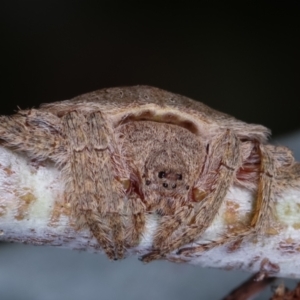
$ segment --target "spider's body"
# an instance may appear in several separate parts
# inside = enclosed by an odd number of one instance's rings
[[[153,248],[141,259],[148,261],[162,257],[199,237],[213,221],[231,184],[241,185],[248,189],[257,190],[256,208],[249,229],[240,233],[237,237],[243,237],[248,234],[262,232],[271,221],[273,197],[276,190],[273,183],[278,168],[292,163],[288,149],[281,148],[281,154],[265,144],[269,131],[263,126],[244,123],[188,98],[151,87],[143,86],[130,87],[105,89],[82,95],[73,99],[44,105],[40,109],[22,110],[10,117],[1,116],[0,133],[5,145],[19,149],[38,159],[50,158],[59,165],[66,188],[67,201],[71,204],[73,215],[78,226],[87,226],[110,258],[123,258],[125,248],[137,244],[144,230],[146,214],[153,213],[160,215],[160,223],[154,237]],[[220,244],[234,240],[237,236],[229,236],[211,245]],[[198,251],[196,247],[179,250],[188,252]]]

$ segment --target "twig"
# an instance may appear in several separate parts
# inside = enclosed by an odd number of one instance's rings
[[[97,243],[88,230],[76,230],[70,218],[70,210],[64,199],[64,187],[60,178],[60,173],[51,162],[37,162],[0,146],[0,219],[1,241],[6,241],[57,246],[73,249],[79,249],[94,252],[102,251],[98,247]],[[221,246],[202,253],[197,253],[190,257],[172,254],[166,258],[171,261],[185,262],[206,267],[212,267],[226,269],[240,269],[265,275],[300,278],[300,192],[298,188],[287,189],[276,200],[276,207],[278,218],[276,230],[270,232],[269,236],[254,237],[239,244]],[[254,194],[237,187],[231,187],[217,217],[201,239],[196,243],[203,243],[216,239],[225,234],[242,226],[246,226],[253,208]],[[146,229],[137,248],[127,250],[129,254],[137,253],[141,255],[147,251],[151,245],[153,234],[157,226],[158,218],[153,215],[148,215]]]
[[[244,282],[238,287],[232,291],[229,295],[224,298],[223,300],[244,300],[253,299],[253,297],[259,293],[272,283],[277,278],[273,277],[268,277],[261,280],[256,280],[257,275],[254,275]]]

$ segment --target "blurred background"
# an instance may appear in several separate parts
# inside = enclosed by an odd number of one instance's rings
[[[1,52],[1,114],[11,114],[19,107],[23,109],[37,106],[42,103],[68,99],[83,93],[106,87],[143,84],[156,86],[203,102],[216,109],[248,122],[262,124],[272,129],[273,136],[293,148],[300,160],[300,135],[296,133],[300,128],[299,116],[300,44],[300,1],[241,1],[242,5],[220,4],[214,1],[198,1],[197,7],[185,2],[178,4],[113,1],[2,1],[0,13]],[[103,256],[52,248],[2,244],[0,259],[0,299],[114,299],[219,299],[251,275],[239,272],[202,269],[198,267],[161,262],[144,265],[134,257],[118,262],[110,262]],[[266,293],[260,299],[267,299]]]

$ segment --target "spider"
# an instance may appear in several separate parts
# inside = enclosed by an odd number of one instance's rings
[[[274,217],[273,207],[276,190],[275,182],[278,166],[284,164],[291,155],[288,149],[282,147],[276,151],[265,143],[269,134],[269,130],[262,126],[245,123],[225,114],[216,111],[197,101],[153,87],[143,86],[104,89],[79,96],[73,99],[43,105],[38,109],[20,110],[14,116],[0,116],[0,136],[4,145],[27,153],[30,157],[41,160],[49,159],[55,162],[61,170],[62,178],[65,185],[66,201],[71,205],[73,217],[78,228],[87,227],[110,259],[122,259],[126,249],[138,244],[145,227],[145,218],[147,214],[155,214],[159,216],[159,225],[154,235],[152,248],[141,259],[146,262],[161,258],[176,250],[180,253],[192,253],[199,250],[204,246],[183,247],[199,238],[212,223],[231,185],[237,184],[256,191],[257,196],[253,215],[249,228],[237,234],[224,237],[205,246],[208,249],[253,234],[263,233]]]

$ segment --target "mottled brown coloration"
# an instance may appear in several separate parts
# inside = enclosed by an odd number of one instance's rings
[[[50,226],[57,227],[59,220],[62,215],[70,216],[71,212],[70,205],[67,203],[62,203],[58,201],[55,201],[54,204],[50,218],[49,223],[48,223]]]
[[[144,231],[146,214],[155,214],[159,216],[159,225],[155,234],[152,248],[141,259],[146,262],[161,258],[178,248],[180,254],[188,255],[230,242],[236,243],[248,236],[267,234],[269,229],[275,227],[275,215],[274,208],[275,196],[289,186],[298,186],[297,179],[300,173],[300,166],[296,164],[290,151],[283,147],[275,147],[266,144],[269,131],[263,126],[244,123],[232,117],[214,110],[199,102],[156,88],[144,86],[105,89],[82,95],[73,99],[44,105],[40,109],[22,110],[10,117],[0,116],[0,135],[4,145],[25,152],[31,157],[40,161],[47,159],[53,160],[62,171],[62,178],[65,184],[66,201],[71,207],[73,219],[79,228],[88,227],[110,259],[123,258],[125,249],[138,244]],[[203,234],[213,221],[219,210],[229,189],[233,184],[258,193],[254,211],[248,224],[220,239],[205,245],[198,245],[186,248],[181,247],[194,241]]]
[[[297,241],[292,238],[288,238],[280,242],[277,248],[278,252],[279,250],[281,254],[284,255],[294,254],[295,253],[300,252],[300,245],[299,241]]]
[[[256,275],[254,275],[241,284],[241,285],[233,290],[230,294],[223,298],[223,300],[239,300],[254,299],[259,293],[273,282],[275,281],[275,280],[274,276],[273,278],[268,277],[263,279],[264,280],[257,281],[256,279]]]
[[[26,191],[26,193],[20,196],[20,204],[17,210],[15,217],[16,220],[21,220],[25,218],[28,214],[28,210],[34,201],[36,201],[36,199],[34,195],[29,191]]]
[[[7,207],[4,205],[0,205],[0,217],[4,216],[5,214],[6,216],[7,211]]]
[[[260,272],[257,274],[256,279],[258,281],[262,280],[265,278],[269,277],[276,276],[276,274],[280,272],[280,268],[278,264],[272,263],[268,258],[265,258],[261,261],[260,266]]]
[[[291,290],[291,291],[287,288],[285,287],[283,283],[281,283],[276,289],[271,299],[269,300],[293,300],[300,299],[300,283],[298,283],[294,290]]]

